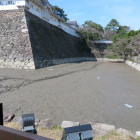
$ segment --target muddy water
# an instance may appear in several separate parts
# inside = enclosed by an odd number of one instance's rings
[[[27,71],[23,70],[18,70],[0,69],[0,102],[4,102],[4,112],[14,112],[18,116],[24,113],[35,113],[36,117],[40,119],[51,118],[55,121],[56,124],[60,124],[64,120],[78,121],[82,123],[94,122],[107,123],[133,131],[140,130],[140,73],[125,64],[121,63],[117,63],[87,62],[82,63],[68,64],[54,66],[50,68],[43,68],[45,69]],[[132,109],[124,105],[125,104],[132,106]]]

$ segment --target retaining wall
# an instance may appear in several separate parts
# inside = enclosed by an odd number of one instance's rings
[[[139,71],[140,71],[140,64],[130,61],[127,60],[125,63],[130,66],[134,68]]]
[[[32,14],[26,10],[22,8],[23,9],[16,10],[0,11],[0,19],[1,17],[0,24],[0,39],[1,37],[0,46],[0,68],[7,68],[30,69],[41,68],[47,66],[50,61],[51,60],[69,58],[73,58],[87,56],[91,55],[87,52],[82,52],[80,48],[84,45],[85,45],[79,37],[76,37],[67,33],[63,30],[47,22]]]
[[[32,52],[30,39],[28,31],[28,27],[27,27],[25,14],[23,9],[19,10],[0,11],[0,40],[1,38],[0,45],[0,68],[29,68],[33,69],[35,68],[33,58],[33,54]]]

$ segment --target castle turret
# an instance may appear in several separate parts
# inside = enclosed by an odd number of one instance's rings
[[[0,44],[0,68],[6,68],[4,67],[10,68],[33,69],[43,67],[50,65],[47,63],[54,63],[53,59],[57,59],[71,57],[79,57],[80,55],[79,49],[81,45],[81,41],[79,35],[76,31],[76,29],[69,25],[65,22],[58,16],[52,12],[52,8],[51,4],[49,4],[48,0],[0,0],[0,30],[1,28],[0,35],[1,39]]]

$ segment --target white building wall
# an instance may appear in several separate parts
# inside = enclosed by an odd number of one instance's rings
[[[0,10],[11,10],[18,9],[18,6],[24,6],[28,7],[28,11],[37,16],[53,25],[58,27],[68,33],[74,36],[80,37],[79,36],[78,34],[77,34],[75,29],[65,23],[61,21],[59,21],[59,19],[53,16],[50,11],[46,8],[42,6],[42,7],[37,4],[36,4],[29,0],[28,1],[24,0],[0,0]]]
[[[47,10],[49,9],[43,8],[42,10],[42,14],[41,18],[45,20],[51,24],[57,26],[59,28],[60,28],[66,32],[74,36],[80,37],[79,36],[78,34],[77,34],[75,29],[70,27],[70,26],[63,22],[58,20],[58,19],[51,15],[49,11]]]
[[[76,29],[79,28],[75,25],[69,25],[72,27]]]
[[[18,9],[17,5],[19,5],[22,6],[20,5],[24,6],[25,4],[25,0],[0,0],[0,10],[11,10]]]
[[[29,2],[25,1],[27,2],[25,3],[28,8],[29,8],[28,11],[33,14],[41,18],[42,16],[42,12],[41,14],[42,10],[41,7],[30,1]]]

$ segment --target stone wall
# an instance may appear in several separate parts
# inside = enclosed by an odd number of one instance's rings
[[[74,36],[79,37],[79,34],[78,34],[76,29],[66,23],[58,16],[51,11],[53,10],[50,10],[51,6],[50,5],[44,6],[39,1],[38,5],[35,1],[31,0],[19,0],[21,1],[16,0],[8,1],[10,0],[1,0],[0,3],[1,1],[0,7],[0,11],[7,10],[7,11],[12,10],[17,10],[21,7],[27,7],[25,8],[29,10],[28,11],[34,15],[35,15],[46,21],[55,26]],[[10,2],[10,5],[9,3]]]
[[[134,68],[139,71],[140,71],[140,63],[137,63],[127,60],[125,63],[130,66]]]
[[[0,68],[5,68],[3,67],[12,68],[24,68],[28,69],[29,68],[33,69],[35,68],[34,64],[33,57],[30,40],[26,23],[25,13],[24,13],[23,9],[19,9],[21,10],[4,11],[0,11],[0,40],[1,38],[0,45]]]
[[[73,36],[65,32],[61,29],[55,26],[50,24],[34,15],[23,9],[19,9],[19,10],[0,11],[0,35],[1,39],[0,44],[0,68],[6,68],[4,67],[10,68],[31,69],[39,68],[47,66],[49,62],[50,64],[50,60],[58,59],[71,58],[81,57],[91,55],[87,52],[85,52],[81,51],[81,46],[85,45],[80,39],[80,38]]]
[[[79,48],[83,45],[82,40],[81,42],[80,38],[73,36],[65,32],[61,29],[55,26],[50,24],[26,11],[25,13],[26,15],[27,21],[27,25],[29,30],[29,34],[32,48],[34,60],[36,68],[43,67],[47,65],[48,65],[48,61],[55,59],[59,59],[70,58],[80,57],[84,56],[85,54],[83,56],[83,51],[82,53]],[[89,56],[89,52],[88,54],[86,52],[86,56],[87,55]]]

